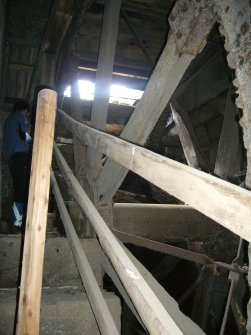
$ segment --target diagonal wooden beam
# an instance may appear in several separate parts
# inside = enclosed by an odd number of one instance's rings
[[[174,122],[182,145],[183,151],[187,161],[188,165],[195,168],[200,169],[200,167],[198,161],[197,154],[192,140],[189,132],[182,118],[176,111],[172,103],[170,103],[170,107],[172,112]]]
[[[236,115],[236,106],[232,100],[233,90],[232,85],[230,85],[229,88],[225,107],[224,116],[221,133],[219,141],[216,160],[214,172],[216,175],[221,177],[226,180],[234,177],[240,172],[241,168],[240,143],[239,136],[239,125],[235,119]]]
[[[208,216],[226,228],[245,239],[251,242],[251,227],[250,223],[251,211],[251,192],[241,188],[235,185],[165,157],[152,152],[146,149],[86,126],[72,119],[61,110],[59,115],[63,116],[64,124],[86,145],[91,145],[97,150],[107,155],[117,162],[171,194],[187,204]]]
[[[152,68],[154,65],[154,63],[151,58],[142,40],[137,32],[137,31],[134,27],[125,10],[122,10],[121,13],[128,27],[131,31],[132,33],[135,37],[138,42],[139,45],[147,61]]]
[[[120,137],[138,144],[144,145],[157,121],[167,104],[189,64],[205,43],[209,33],[215,20],[212,13],[211,7],[203,2],[198,3],[194,0],[190,0],[192,4],[189,8],[189,15],[187,18],[187,14],[181,7],[182,1],[177,1],[169,20],[174,33],[171,33],[168,39],[167,44],[155,68],[142,97],[136,106],[135,110],[123,131]],[[105,204],[110,202],[121,184],[128,171],[120,165],[109,159],[108,159],[102,170],[98,180],[99,195],[100,203]],[[183,48],[179,49],[180,45],[177,46],[177,39],[181,38],[180,33],[173,28],[173,24],[178,16],[184,19],[186,29],[185,29],[181,39],[187,44],[191,44],[192,53],[181,53]],[[190,37],[189,33],[196,30],[199,25],[200,29],[195,38]],[[201,18],[204,21],[202,26]],[[198,14],[203,12],[203,15]],[[198,10],[199,6],[201,10]]]

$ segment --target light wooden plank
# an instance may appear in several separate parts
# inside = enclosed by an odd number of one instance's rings
[[[63,199],[56,180],[54,173],[52,171],[51,177],[53,192],[60,214],[60,216],[64,225],[68,240],[70,245],[83,283],[89,300],[95,316],[99,328],[102,334],[109,335],[114,334],[119,334],[107,305],[99,287],[96,279],[92,271],[90,264],[82,247],[73,225],[69,214],[64,203]]]
[[[178,310],[177,319],[176,320],[171,317],[168,310],[165,309],[158,299],[155,294],[145,281],[142,276],[126,254],[121,246],[96,209],[83,190],[64,159],[58,148],[54,146],[55,157],[60,168],[65,176],[72,193],[75,199],[84,212],[91,223],[99,239],[99,241],[104,251],[108,256],[112,264],[120,278],[125,288],[133,302],[141,318],[150,334],[185,334],[177,324],[181,312]],[[194,334],[202,334],[202,331],[198,328]],[[172,308],[172,302],[168,307]]]
[[[162,156],[113,136],[88,127],[73,120],[64,112],[60,110],[60,114],[64,116],[65,123],[82,141],[86,145],[90,145],[102,152],[129,169],[171,194],[177,198],[208,216],[223,226],[247,240],[251,242],[251,227],[250,223],[251,211],[251,192],[198,170]]]
[[[47,89],[39,92],[38,100],[34,142],[29,193],[25,235],[22,270],[18,315],[16,335],[34,335],[39,334],[40,306],[44,253],[45,237],[46,229],[50,180],[50,170],[52,154],[56,108],[56,92]]]

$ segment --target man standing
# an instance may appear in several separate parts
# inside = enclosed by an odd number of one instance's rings
[[[5,154],[8,160],[9,168],[12,176],[14,189],[12,213],[13,231],[16,233],[20,231],[22,226],[24,213],[25,212],[27,200],[29,183],[30,165],[30,146],[31,138],[29,134],[30,130],[30,124],[27,118],[29,106],[26,101],[22,100],[17,102],[14,107],[13,111],[5,121],[3,131],[3,145]]]

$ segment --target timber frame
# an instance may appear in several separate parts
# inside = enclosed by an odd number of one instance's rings
[[[170,30],[167,44],[154,70],[143,95],[119,139],[103,132],[107,111],[99,118],[93,109],[92,128],[77,121],[77,106],[71,117],[58,108],[59,121],[72,132],[74,139],[74,151],[77,156],[81,151],[86,161],[81,161],[76,178],[55,143],[54,148],[55,159],[71,191],[73,197],[84,212],[97,236],[104,253],[103,264],[105,271],[110,274],[125,300],[130,305],[133,312],[150,334],[204,334],[203,330],[181,312],[178,305],[133,257],[117,238],[126,241],[129,237],[113,230],[111,210],[113,205],[112,200],[128,171],[132,171],[214,220],[240,237],[240,246],[243,239],[251,243],[251,192],[247,189],[251,188],[251,147],[250,128],[251,98],[250,91],[251,83],[250,44],[247,39],[250,34],[250,28],[239,37],[243,43],[237,46],[235,38],[236,32],[247,21],[250,14],[244,10],[246,5],[250,7],[248,0],[239,1],[231,0],[213,1],[205,0],[201,1],[191,0],[185,2],[178,0],[175,5],[169,18]],[[171,99],[182,76],[193,59],[202,49],[209,33],[216,22],[218,22],[225,37],[228,60],[236,72],[235,83],[239,89],[238,106],[243,109],[243,117],[241,121],[247,153],[247,166],[246,189],[237,186],[194,168],[199,168],[198,161],[187,166],[152,152],[143,147],[157,120]],[[85,257],[80,250],[72,224],[63,202],[54,174],[51,177],[53,192],[73,250],[75,255],[88,296],[95,311],[102,334],[118,334],[105,304],[97,291],[92,275]],[[233,273],[247,273],[246,269],[222,263],[217,265],[213,260],[204,258],[204,263],[227,268],[233,279]],[[97,75],[100,79],[107,68],[111,70],[111,65],[106,58],[99,66]],[[165,247],[137,238],[135,242],[158,248]],[[99,107],[107,103],[107,96],[100,97],[97,92]],[[108,157],[104,165],[101,164],[102,153]],[[185,257],[200,257],[197,255],[192,255],[187,253]],[[102,309],[98,305],[97,301],[102,301]],[[106,14],[111,16],[109,5]],[[245,54],[245,60],[241,59],[241,53]],[[106,3],[110,5],[114,2],[110,0]],[[226,325],[223,320],[222,331]],[[94,168],[94,175],[89,171]],[[116,40],[112,40],[113,48]],[[168,252],[168,245],[164,249]],[[234,25],[230,18],[235,20]],[[236,20],[241,16],[241,21]],[[102,46],[106,49],[110,46]]]

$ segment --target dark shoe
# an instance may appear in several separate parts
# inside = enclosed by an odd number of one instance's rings
[[[12,228],[12,233],[15,234],[21,234],[22,230],[22,228],[18,226],[13,225]]]

